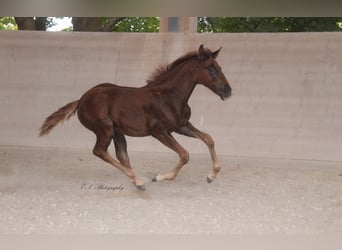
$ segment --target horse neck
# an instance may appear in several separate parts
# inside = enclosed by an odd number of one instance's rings
[[[197,66],[197,61],[193,60],[182,65],[178,66],[178,68],[174,70],[164,82],[156,86],[160,92],[164,97],[171,97],[167,99],[169,99],[177,103],[182,106],[186,105],[196,85],[196,74],[195,74]]]

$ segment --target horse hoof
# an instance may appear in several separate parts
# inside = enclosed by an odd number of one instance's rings
[[[212,183],[213,180],[211,178],[207,177],[207,181],[208,183]]]
[[[145,191],[146,187],[145,189],[145,185],[136,185],[137,188],[142,191]]]

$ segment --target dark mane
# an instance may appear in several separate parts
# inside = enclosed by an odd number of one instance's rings
[[[154,85],[160,83],[168,74],[170,72],[176,68],[178,66],[190,60],[198,57],[198,51],[194,51],[188,53],[183,56],[180,57],[174,61],[170,64],[162,65],[156,68],[147,81],[147,86]],[[211,52],[209,49],[205,49],[206,55],[208,58],[211,54]]]

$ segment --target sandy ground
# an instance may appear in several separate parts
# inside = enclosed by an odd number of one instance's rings
[[[146,182],[146,191],[137,190],[126,176],[90,154],[91,150],[26,148],[16,147],[0,147],[0,233],[159,233],[319,233],[342,233],[342,162],[330,162],[270,159],[260,158],[220,156],[223,169],[216,180],[210,184],[205,181],[211,165],[209,155],[191,155],[190,162],[180,173],[175,181],[154,183],[150,181],[156,174],[167,172],[178,159],[175,154],[130,153],[131,161],[137,172]]]

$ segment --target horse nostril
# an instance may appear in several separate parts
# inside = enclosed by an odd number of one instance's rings
[[[231,89],[227,84],[224,89],[224,93],[228,96],[232,95],[231,94]]]

